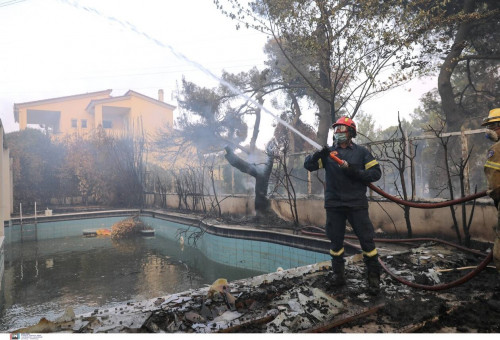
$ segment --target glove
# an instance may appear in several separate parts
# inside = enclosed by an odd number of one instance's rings
[[[356,169],[354,166],[350,165],[345,161],[343,162],[348,165],[346,166],[343,165],[345,164],[340,165],[345,175],[350,178],[355,179],[359,178],[359,174],[360,170]]]
[[[496,132],[488,129],[485,132],[485,137],[490,140],[494,142],[497,142],[499,139],[499,137]]]
[[[493,199],[495,202],[500,201],[500,188],[495,188],[486,191],[487,195]]]
[[[349,169],[349,164],[348,162],[344,160],[342,164],[339,164],[340,167],[344,169]],[[351,169],[353,169],[352,167]]]
[[[312,159],[313,161],[317,161],[321,158],[328,156],[330,153],[329,147],[327,146],[322,146],[324,147],[320,150],[316,152],[312,155]]]

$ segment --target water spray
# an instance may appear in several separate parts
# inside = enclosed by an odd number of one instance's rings
[[[217,76],[202,65],[174,49],[171,45],[165,43],[149,35],[145,32],[138,29],[136,26],[129,22],[125,22],[119,19],[104,14],[94,8],[80,5],[76,0],[59,0],[62,2],[78,9],[84,10],[90,13],[104,18],[116,24],[120,25],[124,28],[137,34],[151,41],[158,46],[169,49],[168,50],[176,57],[194,66],[204,73],[225,86],[235,94],[241,96],[248,101],[260,108],[260,109],[274,118],[281,124],[291,130],[305,141],[320,151],[323,148],[319,144],[306,136],[282,119],[276,114],[272,112],[256,101],[248,96],[233,85],[232,84]]]

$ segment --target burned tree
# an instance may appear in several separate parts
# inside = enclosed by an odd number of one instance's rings
[[[380,160],[389,164],[395,169],[396,175],[394,178],[394,186],[399,196],[407,201],[410,199],[409,194],[411,191],[411,200],[415,200],[415,189],[414,166],[414,162],[416,151],[416,146],[408,138],[405,131],[403,129],[402,123],[398,114],[398,126],[396,130],[389,140],[385,141],[381,146],[381,155]],[[408,238],[413,236],[412,226],[410,216],[410,207],[406,205],[402,206],[407,229]],[[406,182],[406,175],[408,168],[410,171],[410,191]],[[400,138],[395,138],[399,131],[400,135]]]
[[[222,14],[238,22],[237,27],[241,25],[266,33],[270,37],[267,49],[269,56],[267,63],[274,68],[273,72],[292,88],[301,87],[311,104],[315,105],[315,110],[318,120],[316,141],[322,145],[327,143],[329,128],[342,114],[353,118],[358,114],[363,103],[375,95],[395,87],[418,75],[425,64],[415,63],[413,53],[415,47],[413,27],[404,20],[393,20],[405,14],[396,4],[385,5],[385,1],[342,1],[320,0],[311,1],[283,0],[264,0],[251,2],[236,0],[213,0]]]
[[[295,189],[294,182],[303,180],[297,177],[293,174],[294,168],[290,164],[291,161],[289,155],[290,145],[288,139],[284,138],[280,141],[281,150],[279,154],[276,158],[277,162],[277,168],[273,171],[272,175],[276,183],[273,192],[275,193],[279,193],[281,187],[286,195],[286,201],[290,210],[290,214],[292,218],[294,226],[294,232],[297,233],[300,226],[297,205],[297,193]]]
[[[455,161],[452,155],[455,152],[453,143],[449,143],[452,134],[444,134],[443,132],[445,128],[445,121],[441,120],[439,129],[428,125],[428,131],[432,132],[439,141],[443,149],[444,155],[444,170],[445,170],[450,197],[450,200],[454,200],[454,189],[452,177],[458,177],[459,181],[461,197],[465,197],[466,193],[465,174],[465,170],[472,153],[472,149],[468,150],[461,150],[462,154],[458,161]],[[468,220],[467,221],[467,216],[465,203],[461,203],[462,213],[462,229],[464,233],[465,243],[466,246],[470,246],[471,236],[469,231],[474,211],[475,202]],[[453,221],[453,228],[457,236],[458,242],[462,245],[462,237],[460,233],[458,221],[454,207],[450,205],[450,209]]]
[[[274,152],[271,144],[269,144],[266,151],[267,157],[266,161],[262,164],[250,163],[242,159],[234,153],[234,150],[227,146],[225,148],[226,153],[225,157],[232,166],[245,173],[255,178],[255,210],[258,218],[275,214],[271,209],[269,200],[267,196],[269,181],[274,162]]]

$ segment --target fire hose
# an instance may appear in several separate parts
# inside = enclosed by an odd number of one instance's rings
[[[493,258],[493,252],[490,252],[480,264],[475,269],[464,276],[450,283],[434,285],[424,285],[408,281],[393,273],[379,256],[378,260],[384,270],[393,278],[402,283],[411,287],[416,288],[435,291],[448,289],[464,283],[471,279],[484,269]],[[403,200],[386,193],[381,189],[370,183],[368,186],[373,190],[382,196],[399,204],[417,208],[425,209],[438,208],[454,205],[476,199],[487,195],[486,191],[467,196],[462,198],[436,203],[423,203],[411,202]],[[445,241],[432,238],[417,238],[415,239],[373,239],[377,242],[396,242],[404,243],[422,241],[432,241],[446,244],[465,251],[484,256],[484,253]],[[336,156],[336,151],[330,152],[330,157],[340,165],[342,165],[346,162]],[[304,234],[314,236],[326,236],[325,233],[317,233],[300,230]],[[359,249],[361,247],[348,242],[344,242],[349,246]],[[354,236],[346,236],[346,238],[357,238]]]
[[[408,201],[400,199],[385,192],[371,183],[368,186],[368,187],[382,196],[396,203],[411,207],[425,209],[431,209],[445,207],[453,205],[458,204],[479,198],[487,195],[486,191],[484,191],[471,195],[456,199],[435,203],[421,203]]]
[[[493,257],[493,252],[491,252],[487,255],[477,250],[472,249],[449,242],[433,238],[396,239],[389,239],[375,238],[374,242],[393,243],[426,242],[436,242],[452,246],[456,248],[476,255],[485,256],[485,258],[475,269],[464,276],[456,280],[446,284],[430,285],[425,285],[412,282],[405,279],[393,273],[383,261],[380,257],[378,260],[384,270],[392,277],[398,281],[408,286],[419,289],[435,291],[449,289],[455,287],[468,281],[471,279],[484,269],[491,261]],[[318,233],[301,230],[301,233],[311,236],[315,236],[326,237],[325,233]],[[345,241],[344,243],[349,246],[356,249],[361,249],[361,246]],[[352,239],[356,239],[355,236],[346,235],[345,238]]]
[[[431,209],[445,207],[453,205],[458,204],[479,198],[487,195],[487,191],[484,191],[471,195],[456,199],[435,203],[420,203],[403,200],[397,197],[391,195],[385,192],[371,183],[367,185],[368,187],[382,196],[396,203],[411,207],[425,209]],[[336,156],[337,152],[333,150],[330,154],[331,158],[340,165],[344,164],[345,161],[342,160]]]

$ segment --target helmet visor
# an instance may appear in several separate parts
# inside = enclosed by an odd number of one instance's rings
[[[495,121],[497,122],[490,123],[486,125],[486,128],[491,130],[495,130],[499,128],[500,128],[500,121]]]
[[[343,133],[348,131],[348,126],[344,125],[337,125],[334,130],[335,133]]]

